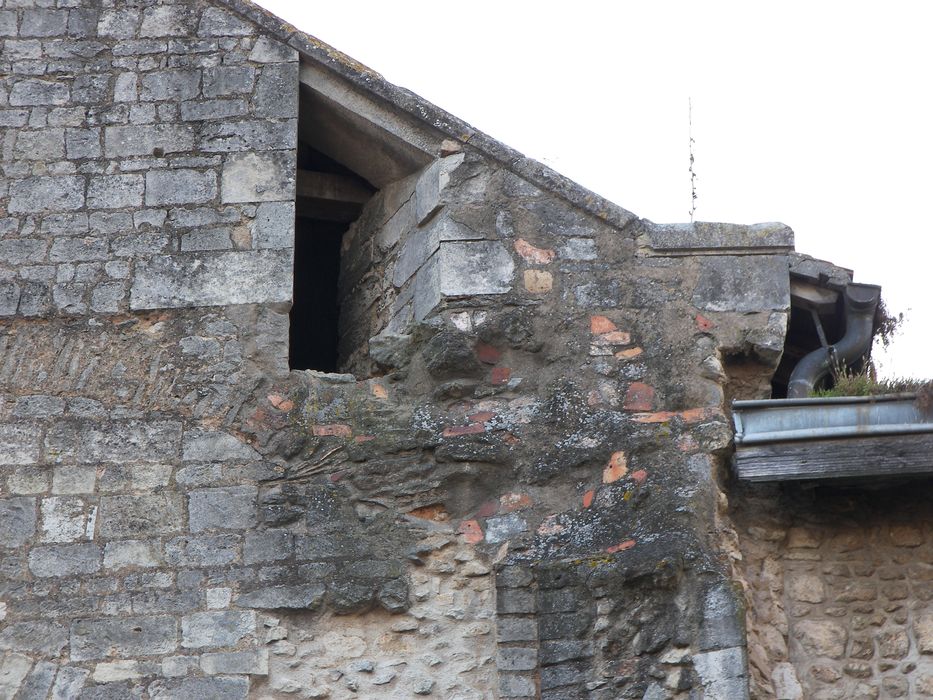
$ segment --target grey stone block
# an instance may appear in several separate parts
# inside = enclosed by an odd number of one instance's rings
[[[189,34],[194,19],[192,9],[184,5],[167,5],[146,8],[143,12],[142,21],[138,35],[145,38],[175,36],[185,36]]]
[[[207,653],[201,656],[201,668],[207,675],[230,674],[269,675],[268,651],[264,649],[231,652]]]
[[[206,68],[203,72],[203,96],[209,98],[248,94],[252,93],[255,80],[255,69],[248,66],[233,66],[228,65]]]
[[[51,657],[58,656],[68,643],[68,632],[65,627],[55,622],[40,620],[13,622],[6,624],[0,632],[0,650],[9,651],[20,651],[28,653],[40,654]]]
[[[17,35],[17,12],[13,10],[0,11],[0,36],[5,37],[13,37]],[[258,55],[262,55],[262,50],[256,52],[259,45],[259,41],[257,41],[257,45],[252,52]],[[279,43],[271,40],[274,45]],[[250,59],[254,61],[259,59]]]
[[[40,499],[41,527],[41,541],[60,543],[89,539],[86,532],[87,527],[86,504],[81,498],[73,497],[55,497]]]
[[[534,619],[521,617],[509,617],[497,616],[497,638],[500,643],[505,642],[511,642],[534,641],[537,639],[537,627]]]
[[[149,697],[153,700],[198,700],[203,699],[246,700],[249,689],[249,680],[243,677],[222,677],[190,678],[156,681],[148,686]]]
[[[736,311],[743,312],[777,310],[787,310],[790,305],[789,270],[787,257],[782,255],[766,256],[707,256],[699,258],[700,271],[699,280],[693,295],[693,302],[698,308],[713,311]]]
[[[569,661],[586,659],[593,656],[592,644],[588,641],[578,640],[555,640],[542,642],[539,652],[541,665],[550,665]]]
[[[100,547],[93,543],[40,546],[32,548],[29,554],[29,569],[36,577],[58,577],[93,573],[99,570],[101,556]]]
[[[244,116],[248,111],[246,102],[241,99],[216,99],[208,100],[183,102],[180,107],[180,113],[182,121],[198,121],[228,119],[228,118]]]
[[[100,500],[99,529],[102,538],[145,538],[178,532],[182,525],[184,511],[181,494],[163,492],[150,494],[104,496]]]
[[[146,174],[146,187],[145,200],[147,206],[159,206],[169,204],[184,204],[203,203],[213,200],[217,193],[217,177],[213,171],[202,171],[183,169],[176,170],[151,171]]]
[[[507,647],[500,646],[498,650],[497,661],[497,668],[501,670],[510,671],[531,671],[537,668],[537,650],[533,648]]]
[[[120,569],[134,567],[155,567],[161,564],[162,558],[158,541],[126,540],[108,542],[105,546],[103,565],[105,569]]]
[[[511,255],[501,243],[493,241],[475,241],[471,242],[441,242],[439,253],[439,274],[440,292],[447,296],[459,296],[508,293],[511,289],[515,266]]]
[[[108,257],[108,242],[105,238],[86,237],[82,238],[59,238],[54,240],[49,255],[49,260],[56,263],[104,260]]]
[[[412,304],[413,313],[415,322],[424,320],[428,315],[441,302],[441,289],[439,256],[435,254],[417,273],[415,277]]]
[[[580,261],[594,260],[598,258],[595,240],[587,238],[571,238],[561,245],[558,251],[560,257],[564,259]]]
[[[16,696],[32,665],[32,659],[26,656],[15,653],[4,655],[0,662],[0,697],[13,699]]]
[[[198,143],[201,151],[211,153],[242,151],[269,151],[294,149],[297,142],[297,122],[294,118],[283,121],[261,120],[251,120],[234,122],[222,121],[208,123],[202,126]],[[278,154],[284,156],[290,154]]]
[[[216,611],[195,613],[182,617],[182,647],[189,648],[220,647],[233,646],[246,636],[254,634],[256,626],[256,614],[251,611]]]
[[[293,62],[298,60],[298,54],[296,50],[270,37],[264,35],[258,37],[249,55],[249,61],[257,63]]]
[[[189,527],[192,533],[210,529],[246,529],[256,525],[256,501],[258,488],[249,486],[231,486],[196,490],[189,493]]]
[[[271,153],[245,153],[228,156],[223,167],[221,181],[221,198],[223,203],[276,201],[293,201],[295,190],[295,154],[290,151]]]
[[[78,209],[84,206],[84,178],[79,176],[64,176],[60,177],[38,176],[16,181],[11,184],[8,209],[10,213],[34,213],[56,211],[68,211]]]
[[[0,423],[0,452],[3,456],[3,462],[7,465],[23,465],[34,464],[38,461],[41,450],[41,430],[37,425]]]
[[[107,209],[113,209],[129,207],[136,207],[142,204],[144,181],[142,175],[109,175],[91,177],[88,188],[87,199],[88,207]]]
[[[243,560],[245,564],[252,564],[262,562],[280,560],[291,556],[293,549],[292,533],[282,529],[274,529],[248,532],[245,537],[243,549]]]
[[[24,497],[7,497],[0,501],[0,530],[3,534],[0,547],[14,549],[23,546],[35,536],[36,530],[36,499]]]
[[[84,661],[109,658],[112,654],[121,657],[166,655],[175,652],[178,642],[177,622],[175,618],[167,616],[137,616],[128,618],[80,619],[72,621],[70,632],[70,658],[75,661]]]
[[[31,672],[24,681],[18,697],[24,700],[45,700],[48,696],[58,668],[57,664],[49,661],[39,660],[36,664]],[[2,691],[0,691],[0,696],[2,696]]]
[[[9,95],[8,101],[11,106],[53,106],[67,104],[70,92],[67,83],[48,80],[30,79],[23,79],[14,83]]]
[[[294,202],[264,202],[258,206],[253,227],[253,237],[254,247],[258,249],[280,249],[293,247],[295,231],[295,207]]]
[[[526,520],[518,513],[510,513],[505,515],[489,518],[486,522],[486,540],[491,543],[499,543],[515,537],[528,530]]]
[[[537,697],[537,690],[536,685],[533,679],[529,677],[502,673],[499,677],[499,691],[500,697],[507,698],[533,698]]]
[[[309,583],[309,584],[271,586],[240,594],[235,601],[239,607],[262,609],[297,609],[314,610],[320,607],[323,602],[326,591],[324,584]]]
[[[181,424],[176,421],[157,420],[145,422],[141,421],[111,422],[104,426],[82,421],[65,420],[50,427],[46,437],[46,448],[53,457],[76,459],[79,463],[118,462],[163,462],[177,456],[181,441]]]
[[[213,7],[208,7],[203,13],[198,28],[198,36],[204,37],[237,36],[248,36],[255,33],[254,27],[248,22],[228,11]]]
[[[14,158],[29,160],[38,160],[45,161],[63,158],[65,153],[65,142],[64,129],[45,129],[21,131],[17,133],[14,151]]]
[[[71,700],[79,696],[81,689],[84,685],[87,678],[90,674],[89,670],[80,667],[64,666],[59,669],[54,683],[51,696],[52,700]]]
[[[526,589],[518,588],[502,588],[497,591],[497,612],[501,614],[523,614],[536,612],[535,596],[532,592]]]
[[[110,89],[110,76],[107,74],[87,74],[78,76],[75,79],[71,89],[71,100],[77,104],[93,105],[102,103],[108,100]]]
[[[253,303],[269,303],[290,301],[292,293],[292,252],[288,251],[272,251],[207,253],[194,258],[183,259],[167,256],[154,257],[148,261],[137,261],[136,273],[130,296],[130,308],[138,309],[196,307]]]
[[[196,429],[186,431],[183,442],[183,460],[188,461],[196,461],[200,462],[215,461],[247,460],[259,458],[259,454],[251,447],[229,433],[217,431],[205,431]]]
[[[733,648],[696,654],[692,657],[694,669],[699,677],[704,690],[704,697],[744,700],[749,697],[746,656],[744,647]]]
[[[224,227],[199,229],[182,234],[180,240],[180,250],[185,251],[228,250],[233,249],[233,243],[231,235],[231,229]]]
[[[206,536],[178,537],[167,542],[165,548],[165,557],[167,562],[174,566],[223,566],[231,563],[237,558],[240,539],[238,535],[208,535]]]
[[[39,239],[23,238],[0,239],[0,260],[9,265],[17,266],[32,262],[40,262],[44,260],[47,247],[47,242]]]
[[[98,158],[101,154],[101,149],[100,138],[101,130],[96,128],[68,128],[65,133],[67,157],[71,160],[80,160],[88,158]]]
[[[162,70],[143,74],[140,80],[140,100],[145,101],[180,101],[194,98],[199,95],[201,74],[199,70]]]
[[[104,129],[105,151],[107,156],[111,158],[130,156],[150,156],[156,153],[165,154],[193,150],[194,142],[194,135],[190,125],[164,124],[152,124],[154,125],[109,126]]]
[[[793,231],[782,223],[762,223],[751,225],[743,225],[707,222],[678,224],[652,224],[646,227],[650,244],[655,250],[692,252],[705,249],[775,249],[789,251],[793,249],[794,241]]]
[[[252,101],[252,113],[258,116],[279,119],[294,117],[298,117],[298,82],[299,70],[298,62],[290,63],[271,64],[262,68],[257,80]]]
[[[19,35],[25,37],[52,37],[66,34],[68,17],[68,10],[38,9],[24,10]]]

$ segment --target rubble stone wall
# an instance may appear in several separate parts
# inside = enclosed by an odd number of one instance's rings
[[[933,575],[930,557],[932,515],[920,484],[889,484],[880,490],[861,487],[778,488],[754,489],[744,494],[737,512],[749,601],[749,652],[756,698],[863,698],[928,697],[933,695],[931,584]]]
[[[296,52],[262,29],[237,2],[114,2],[92,7],[7,0],[0,11],[4,74],[0,81],[2,195],[0,227],[0,581],[0,695],[35,698],[342,697],[742,698],[747,692],[745,629],[721,533],[724,504],[720,471],[732,435],[724,407],[727,362],[739,356],[774,369],[786,330],[791,232],[783,226],[657,226],[616,208],[597,209],[595,196],[472,139],[424,122],[424,141],[437,144],[431,164],[377,193],[345,247],[343,356],[352,375],[288,370],[298,66]]]

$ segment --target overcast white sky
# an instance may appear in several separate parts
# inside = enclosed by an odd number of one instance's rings
[[[795,230],[797,250],[856,270],[856,281],[880,284],[889,309],[906,313],[905,328],[881,363],[885,375],[933,376],[927,362],[933,329],[931,198],[933,194],[933,43],[930,39],[933,4],[920,2],[740,1],[735,2],[478,0],[462,3],[414,0],[311,3],[294,0],[259,0],[262,6],[507,144],[543,162],[638,215],[660,222],[689,221],[690,197],[687,104],[692,95],[698,197],[696,220],[735,222],[783,221]]]

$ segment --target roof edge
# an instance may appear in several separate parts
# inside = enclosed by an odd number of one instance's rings
[[[254,23],[277,39],[297,50],[303,58],[311,60],[357,87],[426,124],[450,138],[475,149],[522,177],[591,215],[621,230],[639,219],[637,215],[595,193],[549,167],[504,144],[414,93],[391,83],[378,73],[322,41],[298,29],[269,11],[248,0],[215,0],[220,4]]]

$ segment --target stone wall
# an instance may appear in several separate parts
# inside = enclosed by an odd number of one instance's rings
[[[236,0],[43,8],[8,0],[0,12],[5,77],[0,80],[4,219],[0,219],[0,528],[8,537],[0,543],[0,696],[73,698],[342,697],[742,698],[748,692],[742,602],[732,586],[720,472],[732,438],[724,404],[728,368],[738,357],[773,372],[786,330],[791,232],[784,226],[657,226],[609,204],[385,83],[346,59]],[[349,375],[287,370],[299,58],[296,47],[337,85],[330,95],[368,96],[416,138],[429,164],[382,187],[344,240],[342,354]]]
[[[873,486],[753,489],[742,495],[737,513],[743,558],[740,569],[748,575],[750,660],[757,698],[888,698],[933,696],[933,649],[931,604],[933,572],[930,560],[932,512],[922,493],[925,485],[888,483]]]

